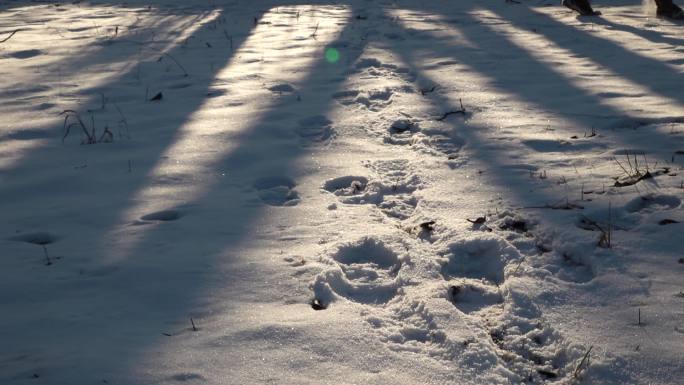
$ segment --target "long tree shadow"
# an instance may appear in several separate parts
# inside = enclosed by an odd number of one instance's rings
[[[529,9],[535,18],[553,27],[539,31],[549,40],[579,55],[589,58],[599,64],[613,71],[620,76],[639,84],[655,93],[669,98],[684,105],[684,93],[680,92],[684,84],[684,78],[681,72],[655,59],[640,55],[608,40],[568,25],[564,24],[544,13]],[[525,29],[526,23],[519,18],[514,17],[509,19],[512,25]],[[491,5],[485,3],[484,8],[492,9]]]
[[[654,43],[659,43],[668,44],[676,47],[684,45],[684,38],[677,38],[669,36],[664,36],[662,32],[636,27],[626,24],[620,24],[605,18],[597,18],[591,21],[595,24],[603,26],[609,30],[615,30],[629,33],[640,37]]]
[[[182,67],[185,57],[173,64],[175,56],[188,56],[202,42],[181,45],[179,40],[186,34],[188,40],[193,38],[192,30],[200,35],[206,35],[206,31],[216,27],[216,21],[227,9],[197,7],[194,13],[184,9],[168,8],[151,10],[146,8],[120,8],[106,1],[97,6],[89,6],[82,12],[101,13],[94,20],[84,19],[83,15],[65,8],[66,13],[55,18],[60,24],[44,18],[39,6],[26,7],[23,16],[32,20],[4,48],[9,51],[6,55],[12,57],[12,45],[15,38],[21,47],[30,47],[29,58],[36,57],[38,65],[30,60],[25,65],[34,70],[19,74],[8,72],[0,96],[9,99],[2,109],[10,113],[22,113],[31,117],[31,121],[12,121],[7,132],[0,132],[0,138],[19,139],[36,137],[48,139],[60,139],[62,118],[57,112],[67,109],[77,110],[87,118],[91,115],[98,120],[110,118],[115,104],[124,110],[144,102],[145,86],[161,89],[186,75],[186,82],[193,82],[198,89],[206,88],[213,80],[212,76],[218,69],[197,71],[188,75]],[[250,20],[231,21],[232,46],[238,49],[254,26]],[[32,148],[31,153],[17,157],[16,163],[41,157],[39,149],[54,142],[49,140]],[[218,64],[229,59],[234,52],[221,49],[203,55],[214,55]],[[34,123],[36,115],[45,121],[45,116],[54,116],[53,120],[42,125]],[[81,22],[68,31],[59,31],[69,24],[63,19]],[[50,35],[42,42],[32,44],[38,34]],[[3,167],[0,172],[13,173],[12,167]],[[37,101],[46,101],[35,108],[31,107]],[[254,17],[259,17],[260,11],[254,10]],[[195,101],[201,102],[201,90]],[[12,131],[23,131],[14,136]],[[105,24],[98,26],[95,21]],[[117,19],[117,24],[110,19]]]
[[[284,179],[296,181],[298,162],[316,143],[303,143],[312,138],[309,132],[298,135],[292,132],[300,120],[327,114],[333,98],[318,98],[319,93],[331,94],[340,89],[349,66],[363,51],[366,42],[353,33],[356,21],[350,16],[357,8],[351,7],[342,12],[345,16],[336,21],[343,26],[338,39],[328,45],[340,50],[342,61],[332,65],[319,48],[318,57],[310,68],[304,68],[306,75],[295,83],[301,92],[298,98],[284,93],[275,103],[253,117],[244,131],[231,134],[229,117],[224,135],[233,135],[234,147],[207,165],[231,177],[209,181],[182,205],[167,207],[166,214],[139,212],[144,220],[166,222],[181,219],[166,225],[120,223],[123,213],[136,206],[139,193],[158,181],[151,178],[160,162],[134,162],[130,182],[124,186],[112,186],[116,191],[108,202],[81,200],[81,207],[64,207],[54,214],[67,218],[80,218],[89,225],[76,227],[81,235],[62,240],[65,247],[84,251],[73,257],[81,266],[79,284],[60,291],[63,300],[74,303],[79,324],[97,325],[92,328],[65,329],[59,326],[60,334],[50,333],[48,325],[38,321],[40,331],[22,341],[21,346],[30,356],[39,352],[48,359],[40,362],[56,379],[69,377],[61,366],[60,345],[65,337],[73,342],[70,351],[91,352],[76,370],[98,383],[103,378],[121,379],[134,383],[140,362],[153,358],[151,352],[167,338],[160,320],[177,321],[202,306],[203,299],[215,284],[225,288],[227,295],[238,295],[238,291],[251,286],[252,272],[226,267],[218,277],[214,266],[229,264],[239,244],[250,241],[254,225],[267,206],[252,199],[244,202],[243,191],[246,186],[259,188],[253,176],[266,173],[278,181]],[[206,96],[213,88],[222,68],[241,59],[234,56],[258,24],[250,18],[240,25],[245,28],[233,41],[234,50],[224,49],[214,60],[212,70],[192,79],[198,95],[174,106],[164,119],[167,134],[142,148],[124,143],[133,153],[144,151],[144,158],[160,158],[184,136],[182,129],[207,100]],[[37,211],[45,204],[44,186],[60,184],[47,175],[38,183],[10,185],[1,192],[5,198],[23,195],[27,202],[36,202]],[[125,243],[126,239],[111,240],[123,226],[125,234],[140,233],[135,244],[114,262],[101,261],[103,255]],[[47,164],[54,150],[35,151],[11,172],[17,176],[28,172],[39,164]],[[79,185],[60,187],[48,204],[58,205],[93,183],[101,190],[107,177]],[[50,281],[29,290],[28,297],[50,299],[57,283]],[[172,195],[156,197],[176,203],[172,196],[176,180],[167,178],[162,182]],[[199,28],[193,35],[199,38],[215,32],[215,25],[209,24]],[[64,311],[42,316],[52,324],[61,324]],[[169,54],[180,57],[188,47],[175,47]],[[220,103],[222,96],[235,100],[229,89],[229,94],[221,94],[212,102]],[[321,89],[308,90],[309,84],[325,84]],[[307,37],[308,44],[320,45],[314,37]],[[276,2],[280,8],[299,2]],[[150,114],[154,105],[137,109]],[[112,363],[111,355],[124,358]],[[255,16],[258,22],[267,8]],[[197,269],[198,257],[205,269]],[[264,137],[283,138],[270,142]],[[151,256],[150,245],[156,250]],[[18,286],[9,292],[19,292]],[[77,149],[87,151],[86,145]],[[226,285],[226,276],[232,283]]]
[[[496,81],[495,87],[513,96],[519,96],[523,102],[531,103],[537,108],[576,123],[584,124],[596,119],[596,117],[587,117],[573,112],[601,103],[601,99],[576,86],[503,36],[486,25],[474,28],[478,21],[469,16],[454,20],[455,28],[462,24],[468,26],[459,29],[465,39],[475,46],[457,49],[444,40],[434,41],[426,52],[451,52],[450,57],[455,61],[464,63],[475,72],[486,75],[490,79]],[[510,159],[505,151],[505,147],[492,146],[491,140],[480,134],[489,130],[485,127],[468,122],[454,121],[455,130],[464,137],[469,145],[478,150],[469,152],[479,163],[487,165],[488,181],[493,181],[500,187],[510,193],[513,204],[519,207],[544,205],[562,200],[563,196],[553,195],[553,191],[532,187],[541,184],[530,180],[525,172],[513,173],[511,168]],[[425,57],[413,45],[393,51],[416,72],[433,84],[442,84],[439,79],[421,70],[424,66],[421,62]],[[535,85],[521,84],[513,79],[522,79],[553,84],[553,88],[564,94],[571,94],[578,98],[571,104],[548,100],[545,93],[535,93]],[[485,58],[473,55],[481,49],[486,52],[485,56],[495,57],[497,52],[505,52],[508,58],[516,58],[516,71],[502,70],[494,66],[482,66],[486,62]],[[453,100],[438,92],[425,95],[441,111],[454,111],[461,107]],[[550,211],[542,211],[538,214],[543,218],[545,223],[561,227],[565,225],[562,217]],[[606,117],[617,118],[624,116],[624,112],[605,106]],[[625,139],[617,139],[627,146],[639,146],[639,143]],[[617,384],[630,379],[616,375],[614,380]],[[441,30],[432,26],[425,30]],[[505,72],[506,76],[502,79],[501,73]],[[443,56],[434,57],[444,60]]]
[[[652,122],[682,121],[681,117],[662,118],[643,118],[613,107],[605,103],[603,98],[575,84],[560,72],[532,56],[529,52],[466,11],[459,14],[458,18],[443,22],[432,20],[433,26],[426,26],[424,31],[414,30],[418,36],[432,36],[430,48],[405,47],[394,51],[430,84],[440,84],[440,79],[433,78],[420,69],[418,53],[429,52],[448,53],[446,58],[465,65],[472,73],[485,76],[492,88],[513,98],[519,98],[520,105],[531,104],[534,110],[544,114],[538,119],[555,118],[582,127],[590,127],[603,119],[605,127],[615,128],[618,123],[630,128],[629,121]],[[495,180],[499,180],[501,186],[524,186],[529,183],[529,176],[526,172],[512,173],[507,154],[501,153],[499,147],[480,137],[479,133],[487,131],[485,127],[476,127],[470,122],[457,124],[459,133],[474,147],[482,149],[482,153],[473,153],[483,164],[490,164],[489,170],[496,175]],[[520,190],[508,189],[514,196],[514,200],[521,207],[548,204],[558,201],[563,196],[548,196],[542,189],[532,193],[527,189]],[[430,100],[443,111],[459,110],[459,105],[436,92],[429,94]],[[456,40],[452,37],[437,37],[433,32],[454,27],[468,43],[460,47],[453,45]],[[626,148],[642,148],[641,138],[626,135],[614,138]],[[671,140],[666,133],[650,132],[650,138],[664,143]],[[555,96],[549,99],[548,91],[552,89]],[[468,104],[468,94],[463,94],[463,101]],[[497,63],[499,57],[503,57],[506,63]],[[424,6],[413,10],[423,12]],[[511,111],[523,115],[525,111]],[[460,78],[470,76],[465,72]],[[468,83],[465,79],[458,83]],[[549,215],[550,220],[555,216]]]
[[[18,280],[7,283],[3,301],[14,302],[16,298],[23,298],[29,307],[42,305],[42,311],[27,321],[34,324],[36,333],[19,337],[15,332],[18,320],[7,321],[13,325],[2,332],[2,355],[25,353],[39,361],[37,365],[47,369],[59,368],[71,352],[79,351],[94,358],[94,367],[82,366],[79,373],[91,373],[94,383],[103,380],[94,368],[102,368],[105,375],[115,366],[120,370],[126,370],[105,353],[118,350],[109,345],[126,333],[126,322],[134,313],[123,314],[115,310],[117,322],[104,321],[95,314],[108,314],[134,293],[119,296],[145,278],[123,274],[123,279],[106,279],[107,271],[90,268],[99,264],[101,240],[119,220],[120,213],[130,206],[133,195],[149,183],[148,176],[155,164],[143,160],[158,158],[177,139],[178,131],[207,100],[219,71],[229,63],[256,27],[252,17],[260,19],[264,11],[258,6],[249,9],[249,18],[233,20],[232,6],[215,10],[231,24],[225,29],[230,31],[232,47],[228,47],[223,32],[213,23],[205,23],[192,34],[197,37],[220,36],[224,44],[209,52],[205,45],[203,55],[212,55],[213,65],[184,77],[172,64],[169,73],[164,70],[166,63],[160,63],[161,71],[154,71],[154,79],[172,86],[181,81],[191,86],[192,92],[186,93],[182,103],[177,103],[163,114],[164,134],[151,138],[145,131],[145,124],[161,124],[145,116],[159,117],[161,105],[126,99],[127,95],[106,95],[126,113],[135,112],[143,121],[128,117],[133,140],[117,138],[113,144],[80,145],[69,137],[65,145],[59,145],[59,139],[51,140],[22,157],[20,162],[3,172],[3,185],[0,191],[2,203],[4,238],[13,234],[16,229],[41,227],[64,238],[62,245],[76,252],[66,258],[69,268],[45,277],[37,284]],[[122,148],[131,153],[133,171],[125,184],[114,185],[95,170],[99,167],[106,167],[116,152]],[[123,90],[126,84],[134,84],[142,100],[145,87],[138,85],[138,69],[132,65],[128,69],[97,88]],[[76,305],[73,309],[53,308],[57,288],[62,287],[64,278],[72,282],[57,302],[67,301]],[[18,364],[1,377],[16,382],[28,376],[26,366]],[[192,54],[193,46],[178,45],[166,52],[180,60]],[[92,326],[79,330],[62,326],[65,318],[74,317]],[[63,172],[85,161],[84,176],[73,178]],[[123,337],[128,348],[145,346],[143,342],[134,337]],[[93,195],[105,190],[116,191],[105,199],[93,199]],[[62,65],[89,62],[89,58],[76,57]],[[46,228],[45,223],[64,223],[65,229]],[[175,89],[162,86],[162,90],[172,99]],[[69,369],[64,369],[62,382],[69,382]],[[99,104],[99,96],[84,105]],[[198,41],[194,49],[198,51],[205,41]],[[63,332],[70,334],[69,343],[65,343]],[[14,250],[14,245],[9,241],[7,251]],[[65,164],[55,164],[55,159],[61,159]],[[140,314],[151,314],[139,308]],[[110,46],[94,51],[94,55]],[[115,111],[111,102],[108,110]],[[130,355],[129,350],[119,353]],[[122,304],[120,310],[128,308]]]
[[[158,255],[148,257],[141,263],[126,262],[107,280],[115,280],[123,274],[134,274],[142,270],[150,273],[144,292],[138,300],[127,303],[128,310],[135,312],[145,308],[155,292],[164,288],[173,300],[173,306],[156,308],[155,316],[140,321],[139,327],[156,323],[158,319],[176,320],[185,318],[193,314],[206,314],[223,300],[211,296],[214,287],[221,287],[220,297],[231,299],[227,307],[232,308],[242,303],[267,304],[282,294],[270,293],[267,286],[262,287],[259,278],[263,277],[265,266],[259,264],[259,272],[236,262],[245,260],[239,254],[241,249],[258,241],[256,231],[263,216],[289,199],[290,195],[259,197],[259,188],[284,187],[296,192],[300,168],[297,163],[318,146],[316,139],[325,139],[325,134],[300,137],[296,130],[300,121],[326,116],[334,104],[331,96],[342,87],[348,69],[363,51],[366,43],[353,33],[359,22],[352,17],[358,8],[352,6],[337,23],[345,25],[335,40],[325,45],[339,49],[342,59],[338,64],[329,63],[320,49],[312,66],[305,69],[306,75],[292,85],[302,91],[297,98],[284,94],[246,129],[235,137],[236,147],[211,163],[211,167],[225,172],[230,178],[211,183],[198,191],[191,201],[168,210],[188,213],[180,222],[186,221],[177,237],[161,226],[146,231],[124,257],[133,258],[145,253],[149,244],[164,244]],[[131,357],[118,368],[114,376],[125,376],[153,351],[154,347],[164,343],[167,337],[153,334],[146,337],[140,347],[131,352]],[[228,368],[241,362],[236,352],[228,351],[221,361]],[[200,270],[187,260],[196,256],[204,256],[201,262],[207,267]],[[187,278],[175,279],[179,284],[169,289],[163,282],[182,276]],[[116,293],[128,298],[127,289]],[[323,84],[321,88],[311,89],[312,84]],[[176,260],[163,267],[165,260]],[[274,210],[292,210],[286,206]],[[187,271],[196,271],[189,278]],[[230,345],[230,339],[221,341]],[[162,268],[150,268],[162,264]]]

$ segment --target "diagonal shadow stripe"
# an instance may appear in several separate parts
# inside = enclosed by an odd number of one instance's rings
[[[605,67],[610,69],[622,77],[640,84],[655,93],[669,98],[684,105],[684,93],[680,91],[684,86],[684,78],[683,73],[657,60],[638,54],[608,40],[587,32],[562,23],[548,15],[530,8],[531,12],[535,18],[550,26],[539,31],[548,39],[561,46],[572,51],[576,54],[587,57]],[[507,19],[514,25],[520,28],[528,28],[526,22],[517,17]],[[484,3],[483,8],[494,9],[490,4]]]
[[[83,373],[94,373],[92,380],[104,377],[136,383],[139,374],[150,374],[140,364],[155,357],[154,348],[163,344],[167,337],[159,335],[159,319],[176,320],[185,318],[189,312],[201,305],[204,297],[215,287],[221,287],[228,296],[253,291],[251,279],[254,271],[239,271],[235,268],[222,269],[220,277],[214,274],[213,264],[230,264],[238,245],[251,240],[256,221],[267,212],[263,205],[244,201],[239,197],[246,186],[250,186],[258,174],[297,177],[298,164],[314,148],[297,146],[287,135],[299,119],[309,117],[310,111],[324,115],[334,106],[333,98],[318,98],[321,93],[331,95],[340,89],[350,66],[364,50],[366,40],[355,40],[355,21],[349,15],[338,22],[344,26],[337,40],[329,44],[340,51],[343,60],[337,65],[330,64],[321,54],[297,85],[301,90],[301,103],[285,95],[248,129],[231,138],[237,145],[211,165],[231,176],[209,186],[182,207],[169,207],[181,210],[191,207],[195,212],[186,218],[191,227],[185,227],[182,234],[171,234],[161,227],[146,229],[139,246],[129,251],[134,260],[101,269],[91,268],[86,270],[79,285],[63,288],[63,300],[74,304],[81,320],[93,326],[78,330],[64,328],[56,314],[40,316],[35,326],[42,331],[23,341],[23,347],[43,346],[45,355],[65,353],[59,346],[65,335],[49,333],[44,322],[51,323],[68,335],[72,345],[66,350],[88,352],[88,358],[73,369]],[[73,209],[93,211],[89,219],[93,229],[84,229],[82,249],[107,250],[113,246],[101,237],[116,228],[117,220],[107,212],[117,215],[134,204],[135,193],[149,183],[148,177],[154,165],[146,165],[130,186],[116,186],[115,200],[108,202],[91,202],[82,207]],[[168,149],[191,114],[200,107],[204,100],[197,98],[171,113],[181,115],[169,129],[169,135],[151,149],[157,157]],[[39,297],[50,299],[55,283],[47,283],[22,296],[34,299],[31,303],[42,302]],[[17,186],[10,191],[3,190],[3,194],[24,194],[37,200],[43,197],[44,193],[31,193],[27,187]],[[241,218],[230,229],[221,228],[227,217]],[[197,263],[209,267],[205,274],[189,273],[188,269],[197,271]],[[152,243],[162,247],[151,256],[147,250]],[[310,89],[311,84],[322,84],[322,88]],[[111,354],[121,358],[115,362],[110,361]],[[281,137],[285,139],[270,141],[264,138]],[[229,55],[227,51],[222,64],[228,63]],[[10,295],[20,289],[8,287]],[[223,117],[229,126],[231,117]],[[178,283],[169,289],[169,281]],[[202,86],[208,90],[209,80]],[[65,196],[75,192],[59,192]]]

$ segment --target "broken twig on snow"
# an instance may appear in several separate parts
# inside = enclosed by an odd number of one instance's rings
[[[449,116],[455,114],[461,114],[465,116],[466,112],[462,102],[462,99],[459,99],[460,105],[460,110],[455,110],[444,113],[444,115],[439,118],[435,119],[438,121],[443,121]]]
[[[1,40],[0,39],[0,43],[3,43],[7,41],[15,35],[19,30],[18,29],[12,32],[5,38]]]

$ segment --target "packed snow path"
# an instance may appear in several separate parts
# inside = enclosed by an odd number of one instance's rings
[[[684,189],[684,25],[656,19],[636,2],[606,0],[594,5],[605,14],[600,18],[580,18],[553,2],[457,1],[278,1],[136,2],[45,3],[9,1],[0,4],[0,215],[0,384],[164,384],[180,382],[203,384],[680,384],[684,375],[684,249],[681,245]]]

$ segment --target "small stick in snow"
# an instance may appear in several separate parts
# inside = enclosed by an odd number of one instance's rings
[[[194,318],[190,318],[190,321],[192,326],[192,330],[196,332],[197,330],[198,332],[198,328],[195,325],[193,319]]]
[[[516,268],[513,272],[512,275],[515,276],[525,259],[525,257],[522,257]]]
[[[46,261],[45,265],[48,266],[52,265],[52,263],[49,257],[49,256],[46,245],[42,245],[44,252],[44,256],[45,254]]]
[[[479,217],[474,220],[473,220],[466,218],[466,222],[467,221],[475,225],[479,225],[485,223],[486,221],[486,216],[482,216],[484,217]]]
[[[65,138],[69,135],[70,129],[72,125],[80,125],[84,132],[87,138],[87,143],[90,144],[96,143],[96,139],[94,134],[89,133],[86,126],[77,111],[72,110],[65,110],[58,115],[64,115],[65,117],[63,128],[65,132],[61,142],[64,142]],[[77,123],[68,124],[69,118],[72,117],[76,119]]]
[[[2,40],[0,40],[0,43],[3,43],[7,41],[15,35],[19,30],[18,29],[10,33],[8,37],[7,37]]]
[[[313,33],[312,32],[311,38],[316,39],[317,32],[319,25],[319,23],[317,23]]]
[[[609,201],[608,214],[608,221],[607,240],[607,244],[608,248],[611,248],[612,246],[612,202]]]
[[[230,47],[231,53],[233,50],[233,41],[232,36],[230,36],[226,30],[227,29],[223,29],[224,35],[229,42],[230,43]]]
[[[436,119],[436,121],[443,121],[449,116],[455,114],[460,114],[465,115],[466,113],[466,111],[463,105],[462,100],[463,99],[459,99],[460,104],[461,108],[460,110],[456,110],[447,112],[442,116],[441,117]]]
[[[431,88],[421,89],[420,90],[421,95],[426,95],[426,94],[434,92],[437,88],[437,85],[433,85]]]
[[[576,378],[578,377],[581,371],[582,367],[588,359],[590,353],[593,348],[593,344],[587,351],[580,362],[576,368],[574,372],[573,377]]]
[[[114,137],[113,133],[109,129],[108,125],[105,125],[104,130],[100,138],[99,138],[98,142],[103,143],[101,142],[109,143],[113,141]]]
[[[114,101],[113,104],[119,115],[120,115],[121,119],[119,122],[120,125],[123,124],[126,130],[126,135],[128,139],[131,139],[129,128],[127,122],[127,120],[125,116],[119,107]],[[119,130],[119,135],[121,138],[121,134]]]
[[[147,48],[157,52],[163,55],[156,61],[161,62],[164,56],[173,61],[178,68],[183,72],[183,77],[188,77],[189,75],[185,68],[183,67],[177,59],[170,54],[164,51],[150,46],[146,43],[133,40],[124,39],[120,41],[131,43],[138,45],[143,48]]]

